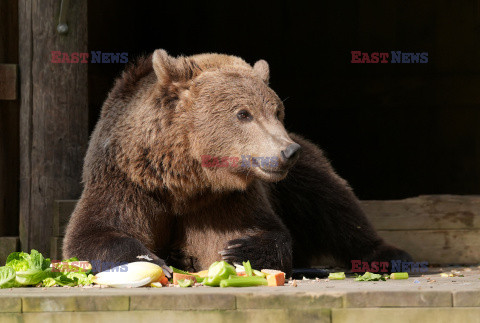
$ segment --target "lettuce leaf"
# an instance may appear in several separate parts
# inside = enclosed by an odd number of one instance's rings
[[[0,288],[6,288],[15,287],[15,276],[16,278],[15,270],[9,267],[3,266],[5,267],[0,267]]]
[[[41,282],[48,277],[51,271],[50,266],[50,260],[43,257],[43,255],[36,250],[32,249],[30,254],[23,252],[15,252],[11,254],[7,257],[6,267],[12,268],[16,273],[16,282],[20,285],[24,286],[31,285],[35,285]]]

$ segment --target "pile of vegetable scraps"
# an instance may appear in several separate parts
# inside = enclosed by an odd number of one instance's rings
[[[70,287],[83,286],[90,286],[94,284],[112,287],[127,288],[148,286],[153,287],[161,287],[173,284],[174,286],[187,287],[198,285],[217,287],[277,286],[283,286],[285,282],[285,272],[265,269],[260,271],[252,269],[249,260],[236,268],[224,261],[215,262],[206,270],[195,273],[187,272],[171,267],[173,274],[173,278],[169,281],[161,267],[155,264],[144,261],[133,262],[106,270],[95,275],[91,274],[92,266],[88,261],[80,261],[76,258],[67,259],[60,262],[52,262],[36,250],[31,250],[30,254],[23,252],[15,252],[9,255],[5,266],[0,267],[0,288],[24,287],[29,286],[43,287],[66,286]]]
[[[83,286],[92,284],[94,277],[90,272],[92,268],[88,262],[81,262],[76,258],[67,259],[61,262],[53,263],[48,258],[44,258],[42,254],[35,250],[31,250],[30,254],[23,252],[15,252],[10,254],[7,258],[6,265],[0,268],[0,288],[22,287],[29,286],[45,287],[60,286]]]

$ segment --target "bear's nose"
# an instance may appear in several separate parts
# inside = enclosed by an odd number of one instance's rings
[[[292,159],[290,158],[297,156],[300,151],[301,146],[299,144],[295,143],[288,145],[286,149],[281,151],[281,154],[284,159]]]

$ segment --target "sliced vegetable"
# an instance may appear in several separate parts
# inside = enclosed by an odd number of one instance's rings
[[[250,261],[246,261],[248,262],[243,262],[243,267],[244,265],[245,272],[247,276],[253,276],[253,271],[252,267],[250,263]]]
[[[246,277],[242,277],[232,278],[221,280],[220,285],[220,287],[245,287],[260,286],[264,285],[264,286],[268,285],[268,283],[266,279],[261,277],[253,276],[248,276]]]
[[[274,275],[278,273],[283,273],[282,271],[270,269],[262,269],[261,272],[262,273],[268,276],[268,275],[272,275],[272,274]]]
[[[257,276],[265,278],[266,276],[265,274],[260,271],[256,270],[253,270],[254,275]]]
[[[158,281],[163,272],[160,266],[149,262],[142,261],[140,262],[133,262],[126,265],[122,265],[100,273],[95,276],[94,282],[98,284],[107,285],[111,287],[140,287]]]
[[[360,275],[356,274],[356,275],[355,281],[377,281],[381,280],[384,281],[386,280],[385,276],[383,276],[379,274],[375,274],[370,272],[366,272],[364,275]]]
[[[406,272],[395,272],[390,275],[390,279],[398,280],[399,279],[408,279],[409,277],[408,273]]]
[[[207,278],[203,282],[204,285],[211,286],[219,286],[221,280],[227,279],[231,275],[236,275],[236,268],[224,261],[217,261],[210,266],[208,272]]]
[[[334,273],[330,273],[328,277],[329,280],[344,280],[345,278],[345,273],[343,272],[338,272]]]
[[[267,275],[267,278],[268,286],[283,286],[285,283],[285,273],[281,272],[278,272],[278,273]]]
[[[150,282],[150,287],[159,288],[163,287],[163,285],[159,282],[152,282],[151,284]]]
[[[66,261],[52,263],[52,271],[71,272],[83,272],[90,273],[92,269],[92,265],[87,261],[70,261],[66,260]]]
[[[171,266],[170,265],[170,269],[172,270],[172,273],[177,273],[186,275],[190,275],[192,274],[186,271],[181,270],[177,268],[175,268]]]
[[[194,283],[194,281],[190,279],[179,279],[181,280],[177,280],[178,285],[181,287],[192,287]]]
[[[179,280],[189,280],[193,281],[193,283],[197,282],[196,277],[192,275],[188,274],[173,273],[173,284],[176,285],[177,285]]]
[[[159,280],[159,281],[163,286],[167,286],[169,285],[169,281],[167,277],[164,276],[164,277]]]
[[[202,270],[204,271],[200,271],[195,273],[191,273],[189,274],[193,275],[197,277],[201,277],[203,278],[207,277],[208,273],[208,270]]]

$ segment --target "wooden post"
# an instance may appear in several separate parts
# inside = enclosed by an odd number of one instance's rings
[[[18,200],[19,156],[19,104],[17,87],[18,41],[18,7],[17,0],[7,0],[5,1],[0,1],[0,266],[4,263],[1,263],[2,253],[13,252],[11,248],[15,244],[7,243],[1,237],[4,236],[18,236],[19,198]],[[9,239],[10,242],[15,239]]]
[[[19,0],[19,44],[20,94],[21,98],[20,115],[20,238],[22,250],[36,249],[48,255],[52,225],[53,203],[55,199],[77,199],[81,193],[81,172],[88,139],[88,103],[87,64],[73,64],[51,63],[51,51],[74,52],[87,52],[87,1],[71,1],[67,9],[68,34],[60,35],[57,30],[61,0]]]

